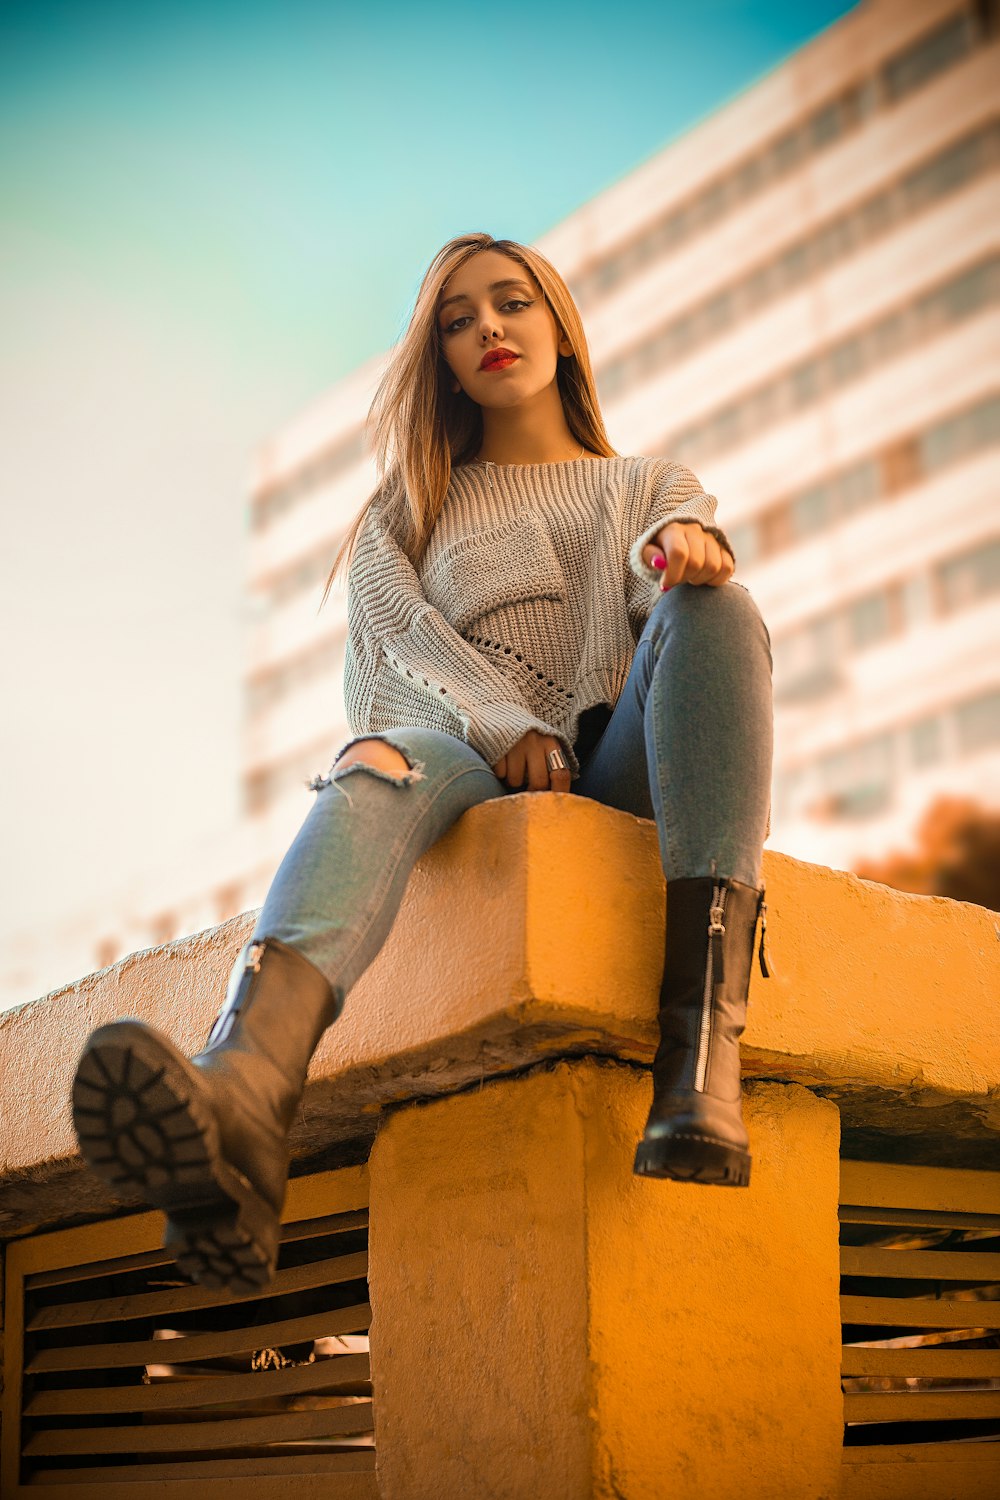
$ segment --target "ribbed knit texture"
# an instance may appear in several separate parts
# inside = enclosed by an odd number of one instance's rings
[[[379,501],[366,515],[348,575],[348,634],[343,685],[348,719],[354,737],[412,725],[439,728],[469,743],[491,767],[530,729],[560,738],[573,780],[581,773],[573,745],[581,713],[597,703],[615,704],[626,680],[641,631],[659,594],[659,573],[642,562],[641,551],[669,521],[695,521],[733,552],[724,532],[714,524],[716,501],[684,465],[646,455],[522,465],[467,464],[453,471],[446,501],[417,571],[387,527]]]

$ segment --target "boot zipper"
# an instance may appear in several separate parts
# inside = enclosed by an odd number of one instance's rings
[[[207,1051],[220,1044],[228,1038],[240,1013],[245,1007],[253,981],[249,976],[260,972],[261,959],[265,949],[265,942],[251,943],[248,948],[242,976],[231,1001],[223,1006],[214,1023],[203,1051]]]
[[[773,971],[773,966],[766,951],[767,904],[765,898],[766,885],[762,884],[758,905],[761,924],[760,940],[758,952],[759,964],[762,974],[766,978],[772,977]]]
[[[713,887],[713,892],[708,930],[709,939],[706,963],[705,984],[694,1086],[695,1090],[704,1091],[708,1062],[708,1054],[711,1026],[711,1010],[712,992],[715,984],[724,978],[722,940],[726,930],[723,921],[727,888],[723,883]]]

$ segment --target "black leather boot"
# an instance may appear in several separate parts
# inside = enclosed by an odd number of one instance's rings
[[[750,1174],[749,1140],[742,1117],[739,1039],[744,1029],[757,917],[762,917],[759,957],[762,974],[771,977],[765,953],[766,910],[765,891],[730,878],[708,876],[666,882],[666,951],[659,1014],[661,1040],[653,1064],[654,1095],[652,1107],[634,1162],[635,1174],[718,1185],[747,1186]]]
[[[306,957],[277,938],[245,943],[233,967],[226,1000],[202,1052],[188,1061],[160,1031],[138,1020],[120,1020],[94,1030],[84,1047],[72,1087],[73,1118],[82,1153],[91,1168],[116,1191],[138,1194],[168,1215],[164,1244],[183,1275],[205,1286],[247,1293],[267,1285],[274,1276],[289,1162],[287,1135],[300,1100],[310,1059],[323,1031],[341,1012],[343,996]]]

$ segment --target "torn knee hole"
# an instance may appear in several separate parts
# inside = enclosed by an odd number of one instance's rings
[[[355,764],[362,765],[369,769],[378,769],[391,772],[399,770],[405,773],[413,768],[401,751],[381,740],[363,740],[346,747],[334,764],[333,770]]]
[[[392,782],[398,785],[409,785],[412,781],[422,779],[423,762],[411,763],[404,752],[382,740],[367,739],[357,741],[345,747],[331,768],[330,777],[338,779],[354,770],[366,771],[374,777]],[[380,765],[375,758],[368,758],[363,752],[367,746],[379,746],[376,754],[389,763]]]

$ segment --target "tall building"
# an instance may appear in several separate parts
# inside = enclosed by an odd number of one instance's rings
[[[775,693],[775,774],[769,847],[840,868],[909,842],[921,809],[937,791],[969,791],[1000,806],[1000,0],[866,0],[770,74],[535,242],[567,279],[582,311],[608,432],[617,451],[665,455],[687,463],[713,495],[737,556],[737,576],[756,598],[772,635]],[[305,784],[349,734],[341,695],[347,608],[342,581],[316,610],[339,541],[376,480],[362,427],[385,357],[362,366],[263,447],[253,463],[248,589],[253,608],[245,678],[244,826],[199,869],[200,879],[133,901],[135,916],[93,936],[92,966],[257,904],[312,800]]]

